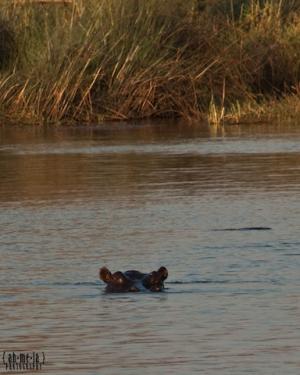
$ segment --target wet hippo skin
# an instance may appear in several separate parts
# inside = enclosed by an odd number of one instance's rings
[[[147,290],[153,292],[161,292],[164,288],[164,280],[166,280],[168,276],[168,270],[164,267],[160,267],[157,271],[153,271],[149,273],[142,273],[138,271],[134,270],[129,270],[125,272],[118,271],[112,274],[107,267],[102,267],[99,271],[99,275],[101,280],[107,284],[106,288],[106,292],[138,292]]]

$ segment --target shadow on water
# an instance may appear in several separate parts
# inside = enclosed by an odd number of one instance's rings
[[[213,229],[213,231],[253,231],[268,230],[272,230],[272,228],[268,227],[242,227],[240,228],[225,228]]]
[[[274,128],[271,136],[269,127],[260,126],[240,128],[232,127],[215,131],[211,128],[176,125],[138,126],[128,127],[119,124],[102,127],[88,128],[30,129],[0,128],[0,202],[11,202],[28,200],[33,201],[80,199],[115,199],[119,197],[132,198],[147,194],[158,194],[163,189],[168,189],[171,195],[195,195],[203,194],[210,196],[214,191],[226,194],[241,194],[246,191],[251,192],[256,190],[269,192],[288,189],[297,190],[300,182],[299,165],[300,146],[297,140],[300,131],[294,127],[282,137],[282,129]]]

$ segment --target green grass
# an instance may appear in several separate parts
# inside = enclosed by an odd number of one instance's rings
[[[282,117],[290,115],[290,106],[299,102],[300,52],[300,8],[298,1],[236,0],[74,0],[73,4],[34,4],[24,0],[3,0],[0,9],[0,116],[8,121],[20,121],[32,123],[57,123],[80,122],[93,123],[111,119],[139,119],[147,117],[184,117],[188,119],[199,119],[217,124],[262,120]]]

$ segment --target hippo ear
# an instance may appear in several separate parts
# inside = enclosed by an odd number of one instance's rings
[[[162,280],[163,280],[167,279],[168,275],[168,270],[164,267],[163,266],[159,268],[158,272]]]
[[[105,267],[102,267],[99,271],[99,275],[101,280],[107,283],[108,282],[112,279],[112,275],[110,271]]]

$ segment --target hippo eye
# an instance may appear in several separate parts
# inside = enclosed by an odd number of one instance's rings
[[[156,282],[156,278],[153,276],[151,276],[150,280],[152,284]]]

